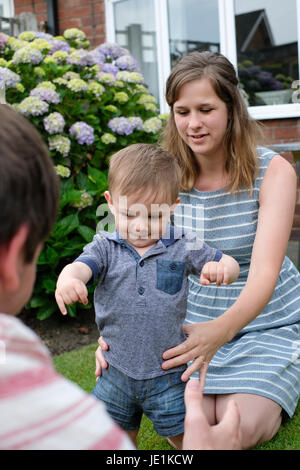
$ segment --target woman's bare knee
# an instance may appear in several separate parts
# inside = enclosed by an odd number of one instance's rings
[[[240,414],[240,439],[243,449],[249,449],[257,445],[272,439],[279,429],[281,424],[282,416],[282,410],[280,406],[272,400],[262,396],[247,394],[236,394],[219,396],[217,402],[217,417],[218,423],[225,411],[229,399],[233,398],[237,404]]]

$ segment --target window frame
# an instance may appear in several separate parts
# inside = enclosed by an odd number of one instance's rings
[[[157,46],[158,74],[160,109],[161,113],[165,113],[169,112],[169,108],[165,100],[165,84],[171,70],[170,56],[167,0],[153,0],[154,4],[154,9]],[[218,0],[220,40],[220,52],[226,56],[232,63],[237,71],[237,57],[235,27],[235,21],[234,0]],[[300,102],[296,103],[275,105],[253,106],[248,107],[249,113],[254,119],[261,120],[291,118],[300,118]],[[105,0],[107,42],[116,42],[114,14],[113,8],[114,4],[125,0]],[[296,0],[297,14],[297,27],[299,77],[298,90],[300,86],[300,0]]]
[[[14,15],[14,0],[6,0],[8,2],[5,7],[4,9],[4,17],[7,17],[12,18]],[[9,10],[8,15],[5,11],[7,11],[7,9]],[[3,3],[7,3],[5,1]],[[2,2],[0,3],[2,4]]]

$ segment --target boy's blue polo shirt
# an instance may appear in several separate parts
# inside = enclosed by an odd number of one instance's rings
[[[174,226],[168,226],[166,234],[150,249],[142,257],[125,241],[120,238],[118,232],[111,233],[103,231],[96,234],[92,242],[85,247],[83,253],[75,260],[86,264],[92,269],[94,280],[99,279],[94,295],[96,320],[100,333],[109,345],[109,351],[102,351],[108,363],[134,379],[148,379],[185,369],[184,365],[165,371],[161,368],[163,352],[176,346],[186,339],[182,326],[185,320],[188,291],[188,274],[200,274],[204,264],[210,261],[219,261],[222,256],[221,252],[196,239],[195,234],[184,234]]]

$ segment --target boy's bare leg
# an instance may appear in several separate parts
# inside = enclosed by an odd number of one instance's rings
[[[137,441],[137,437],[139,430],[133,430],[131,431],[126,431],[126,432],[132,441],[136,448],[138,448]]]
[[[184,434],[183,433],[181,434],[167,438],[167,440],[171,446],[177,450],[181,450],[182,449],[182,445],[183,439]]]

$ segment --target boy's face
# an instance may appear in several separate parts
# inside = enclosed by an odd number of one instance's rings
[[[149,190],[140,196],[133,195],[127,196],[122,196],[118,193],[114,193],[112,197],[107,192],[105,195],[111,211],[115,217],[116,227],[121,237],[129,243],[135,248],[145,248],[154,245],[164,234],[171,215],[174,211],[179,199],[173,204],[166,202],[165,198],[159,195],[155,195],[153,191]]]

